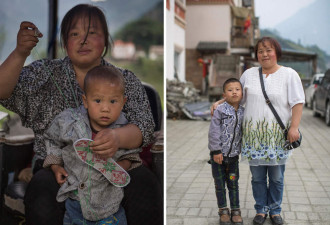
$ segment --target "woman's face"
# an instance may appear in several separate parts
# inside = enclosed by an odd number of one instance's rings
[[[101,57],[103,52],[105,48],[105,38],[104,33],[102,29],[101,24],[98,20],[91,20],[89,31],[88,30],[88,23],[89,23],[88,19],[78,18],[74,22],[69,32],[66,50],[68,55],[72,62],[74,66],[82,68],[90,69],[100,64]],[[88,35],[86,39],[87,31]]]
[[[257,50],[258,57],[258,61],[263,68],[270,68],[276,65],[277,65],[277,58],[275,48],[269,43],[271,42],[266,41],[266,42],[258,44],[258,52]]]

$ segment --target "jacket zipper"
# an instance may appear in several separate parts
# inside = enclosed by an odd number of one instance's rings
[[[227,155],[228,158],[232,150],[232,146],[235,139],[236,133],[236,128],[238,123],[238,119],[237,112],[235,109],[236,119],[234,129],[234,133],[233,138],[231,142],[230,149]]]

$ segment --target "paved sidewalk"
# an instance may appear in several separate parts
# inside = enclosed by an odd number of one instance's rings
[[[207,162],[209,155],[209,151],[207,147],[207,137],[209,126],[209,121],[173,120],[167,119],[166,172],[167,193],[166,197],[167,217],[167,225],[208,225],[219,224],[219,220],[213,181],[210,166]],[[287,225],[330,225],[330,127],[326,126],[323,118],[314,118],[310,109],[304,108],[302,120],[300,129],[303,135],[302,147],[296,149],[286,166],[284,194],[281,214]],[[244,224],[251,224],[255,213],[251,185],[251,175],[247,163],[240,163],[240,200]],[[269,216],[264,225],[271,224]]]

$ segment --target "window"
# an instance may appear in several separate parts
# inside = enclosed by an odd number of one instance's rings
[[[178,72],[180,68],[180,52],[175,51],[174,54],[174,77],[177,78],[178,78]]]

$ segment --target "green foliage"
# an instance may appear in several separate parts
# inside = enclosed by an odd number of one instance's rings
[[[129,70],[133,72],[140,80],[151,85],[156,89],[160,96],[162,104],[162,108],[164,105],[163,101],[164,102],[163,98],[164,92],[163,81],[164,83],[163,74],[163,59],[155,60],[151,60],[147,58],[140,58],[136,61],[115,62],[112,60],[108,60],[111,62],[115,65]]]
[[[138,20],[134,21],[127,24],[115,34],[114,38],[116,39],[120,39],[126,42],[132,41],[138,48],[142,48],[145,52],[148,52],[150,46],[153,45],[163,45],[163,23],[147,18],[141,18]]]

